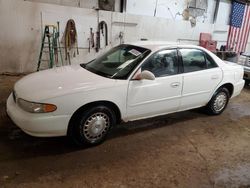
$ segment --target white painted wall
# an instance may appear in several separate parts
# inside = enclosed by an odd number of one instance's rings
[[[229,16],[231,12],[231,1],[225,0],[224,1],[222,0],[220,2],[218,13],[217,19],[216,23],[222,25],[229,25],[230,16],[229,18]]]
[[[126,9],[127,13],[131,14],[140,15],[153,16],[154,14],[154,12],[156,5],[157,0],[147,0],[147,2],[142,0],[128,0],[127,3]]]
[[[155,10],[156,8],[156,12],[155,16],[168,19],[173,21],[177,21],[174,28],[172,29],[176,30],[179,26],[184,29],[185,27],[179,21],[183,21],[182,13],[185,8],[187,8],[188,0],[181,0],[183,1],[175,0],[158,0],[158,4],[156,0],[128,0],[127,12],[131,14],[140,15],[154,16]],[[211,32],[214,40],[218,41],[218,48],[226,43],[227,39],[229,25],[229,17],[231,9],[231,0],[221,0],[220,3],[217,18],[215,23],[213,25],[213,20],[216,0],[208,0],[208,7],[204,15],[197,17],[197,23],[201,22],[207,24],[199,27],[199,24],[196,28],[192,29],[191,34],[197,31],[197,27],[198,28],[204,31]],[[177,36],[180,32],[182,34],[178,38],[185,39],[190,39],[187,41],[194,39],[197,44],[198,38],[190,38],[190,32],[188,36],[184,33],[179,30],[176,34]],[[249,51],[250,50],[250,46],[248,46]],[[168,30],[170,28],[165,28]],[[144,33],[145,35],[148,33]],[[150,20],[153,22],[155,21]],[[154,19],[157,20],[157,18]],[[176,39],[176,37],[173,38]],[[249,40],[250,43],[250,37]],[[170,21],[165,21],[168,22]]]
[[[41,40],[41,24],[55,24],[56,20],[61,22],[61,37],[63,34],[65,26],[67,20],[73,18],[76,22],[78,33],[78,38],[80,50],[80,55],[72,59],[72,63],[78,63],[87,62],[99,54],[92,48],[90,54],[86,48],[88,47],[89,27],[93,27],[95,32],[97,25],[97,14],[95,10],[91,9],[80,8],[50,4],[36,3],[27,1],[13,0],[0,0],[0,22],[1,26],[0,39],[0,73],[7,72],[19,73],[26,72],[31,72],[36,70]],[[110,47],[119,44],[119,33],[124,32],[125,42],[139,40],[145,38],[152,40],[159,40],[178,41],[198,44],[198,41],[200,32],[208,32],[213,33],[214,39],[219,40],[220,44],[226,44],[228,25],[197,22],[197,26],[192,28],[190,22],[177,19],[177,20],[148,16],[144,16],[114,12],[100,11],[100,20],[104,20],[108,23],[109,31],[109,47],[107,48],[102,47],[101,53]]]
[[[98,0],[25,0],[28,1],[42,3],[55,4],[65,6],[77,7],[91,9],[94,7],[98,7]],[[116,0],[115,5],[115,11],[120,12],[120,0]]]
[[[183,20],[183,17],[180,15],[184,12],[182,11],[187,8],[188,4],[188,0],[181,0],[183,1],[177,0],[146,0],[148,1],[142,0],[128,0],[127,11],[127,13],[139,15],[143,15],[154,16],[155,11],[156,12],[155,16],[169,19],[174,20]],[[203,16],[197,17],[197,21],[205,23],[212,23],[215,4],[215,0],[208,0],[208,8]]]

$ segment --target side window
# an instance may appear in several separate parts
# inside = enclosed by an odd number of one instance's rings
[[[180,49],[181,54],[182,56],[184,72],[185,73],[197,71],[203,70],[207,68],[206,61],[204,54],[202,51],[195,49]]]
[[[218,66],[212,58],[211,56],[210,56],[206,53],[205,52],[206,58],[207,68],[210,69],[208,68],[213,68],[218,67]]]
[[[142,65],[141,69],[142,71],[147,70],[151,72],[156,76],[154,77],[162,77],[172,75],[174,75],[178,73],[178,61],[177,50],[164,50],[154,54]]]

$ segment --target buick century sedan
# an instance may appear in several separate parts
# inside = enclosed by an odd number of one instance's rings
[[[224,111],[230,99],[240,94],[244,86],[243,73],[243,67],[234,63],[225,62],[209,51],[201,47],[191,45],[169,44],[164,42],[160,43],[146,41],[132,44],[122,44],[111,49],[107,52],[86,64],[68,66],[37,72],[24,77],[15,84],[14,89],[7,101],[7,113],[17,126],[30,135],[40,137],[69,136],[77,145],[96,145],[105,140],[110,128],[121,122],[127,122],[187,110],[201,107],[205,107],[209,114],[218,115]]]

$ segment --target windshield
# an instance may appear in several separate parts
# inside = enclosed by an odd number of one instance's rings
[[[134,69],[151,51],[147,49],[140,47],[131,45],[127,45],[123,44],[118,46],[111,49],[106,53],[102,55],[96,59],[92,61],[87,64],[81,64],[82,67],[90,71],[99,75],[111,78],[118,79],[127,79],[130,74]]]

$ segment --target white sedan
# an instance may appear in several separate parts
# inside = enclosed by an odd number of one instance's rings
[[[201,47],[189,45],[147,42],[131,44],[123,44],[113,48],[106,53],[86,64],[56,68],[31,74],[23,78],[15,84],[14,89],[7,102],[7,112],[16,125],[29,135],[41,137],[62,136],[68,135],[76,144],[81,145],[85,144],[94,145],[101,143],[105,138],[111,127],[122,121],[126,122],[205,106],[208,112],[215,115],[221,114],[226,107],[230,98],[239,95],[244,85],[242,66],[232,63],[224,62],[212,53]]]

